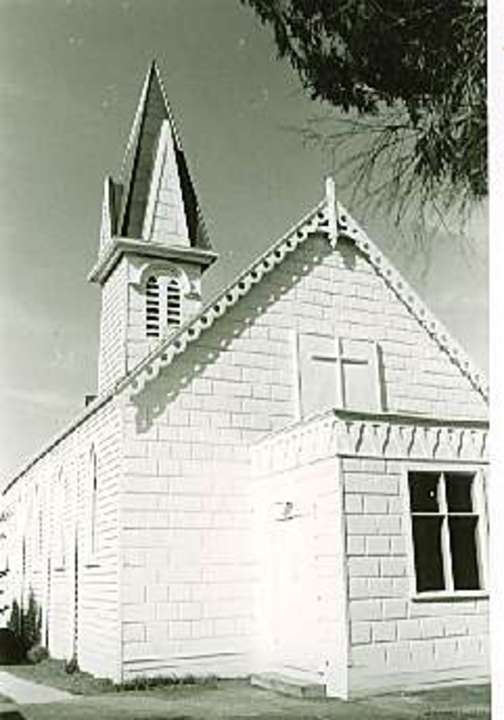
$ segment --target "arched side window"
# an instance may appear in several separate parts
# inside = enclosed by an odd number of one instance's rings
[[[181,323],[181,290],[179,280],[173,278],[168,281],[166,291],[166,301],[167,305],[166,318],[168,326],[179,326]]]
[[[90,450],[90,510],[89,541],[89,553],[92,558],[95,555],[97,550],[97,525],[98,503],[98,485],[97,462],[97,458],[94,446]]]
[[[146,337],[159,337],[160,333],[160,297],[158,280],[153,275],[147,280],[146,287]]]
[[[42,494],[42,492],[37,483],[35,487],[33,503],[33,513],[35,521],[34,525],[35,529],[34,548],[35,561],[38,566],[42,559],[43,546],[44,524]]]
[[[68,509],[67,505],[68,485],[68,481],[66,473],[61,468],[58,474],[54,507],[56,515],[54,524],[55,532],[55,551],[54,556],[55,568],[64,569],[66,562],[66,526]]]

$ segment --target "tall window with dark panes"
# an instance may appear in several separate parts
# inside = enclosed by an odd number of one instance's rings
[[[468,472],[451,472],[413,471],[408,475],[411,516],[413,549],[417,592],[452,592],[482,590],[483,586],[484,555],[481,540],[483,529],[482,504],[478,486],[478,475]]]

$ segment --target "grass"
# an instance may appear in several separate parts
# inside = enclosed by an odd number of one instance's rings
[[[138,677],[114,686],[116,691],[120,692],[168,689],[196,686],[210,688],[216,688],[218,684],[218,677],[213,675],[201,676],[186,675],[181,677],[174,676],[144,677]]]
[[[137,679],[116,687],[110,681],[97,679],[86,673],[77,672],[71,675],[65,673],[63,662],[49,659],[35,665],[24,665],[1,668],[26,679],[62,689],[81,696],[69,702],[19,707],[21,714],[26,720],[96,720],[103,717],[109,720],[489,720],[490,686],[458,686],[414,693],[396,693],[367,698],[346,703],[332,699],[304,700],[279,695],[252,687],[245,681],[219,680],[215,677],[197,678],[189,676],[181,679],[167,678]]]
[[[1,668],[21,678],[34,682],[51,686],[78,695],[99,695],[112,692],[133,692],[159,690],[163,688],[167,691],[184,687],[216,687],[218,680],[216,676],[210,676],[198,677],[190,675],[182,677],[170,676],[148,677],[138,677],[120,684],[113,684],[110,680],[97,678],[88,673],[79,671],[72,673],[66,673],[64,661],[49,658],[35,664],[26,663],[18,665],[6,666]]]
[[[95,720],[102,717],[108,720],[489,720],[489,688],[467,687],[419,693],[399,693],[363,699],[346,703],[334,699],[305,700],[277,695],[270,692],[252,688],[244,681],[217,681],[213,684],[179,684],[157,685],[146,691],[132,691],[109,693],[94,697],[84,696],[70,703],[30,706],[24,706],[20,709],[27,720]]]
[[[72,674],[65,672],[65,662],[48,658],[36,664],[24,664],[0,667],[1,669],[19,677],[37,683],[44,684],[79,695],[95,695],[115,691],[115,686],[110,680],[97,678],[90,674],[78,671]]]

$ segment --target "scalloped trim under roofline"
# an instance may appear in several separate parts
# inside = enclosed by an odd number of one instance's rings
[[[131,385],[133,396],[141,392],[146,383],[158,375],[161,369],[170,365],[175,356],[183,352],[188,344],[195,340],[243,296],[268,273],[281,263],[286,255],[292,252],[313,233],[322,233],[327,237],[331,246],[335,247],[339,237],[352,241],[425,330],[458,367],[484,399],[488,402],[488,384],[484,375],[443,325],[427,307],[399,272],[340,203],[334,199],[334,181],[329,177],[326,182],[326,193],[324,199],[201,310],[198,315],[189,321],[170,337],[165,339],[120,382],[117,388],[122,389]]]
[[[463,348],[453,337],[447,329],[429,309],[424,302],[384,254],[340,203],[338,203],[338,229],[341,236],[353,241],[358,249],[365,255],[376,271],[385,281],[420,324],[436,342],[440,348],[444,350],[465,376],[469,378],[474,388],[478,390],[485,400],[488,400],[489,392],[488,383],[484,374],[475,364]]]
[[[132,395],[139,394],[147,382],[152,379],[193,341],[231,306],[235,304],[266,274],[270,272],[284,259],[285,255],[294,251],[308,236],[318,232],[326,236],[334,248],[339,236],[351,240],[368,259],[376,271],[437,343],[450,357],[486,401],[488,397],[488,387],[485,376],[472,362],[459,345],[419,298],[400,274],[354,220],[341,204],[332,201],[331,182],[326,184],[326,197],[273,245],[209,302],[198,315],[168,337],[160,341],[159,345],[129,373],[98,397],[36,454],[26,462],[2,490],[3,494],[42,457],[78,426],[114,397],[130,386]],[[469,418],[453,420],[437,417],[432,422],[447,424],[473,424],[479,427],[483,421]],[[140,244],[143,251],[146,246],[155,247],[153,243],[116,238],[127,244]],[[397,416],[404,420],[408,418],[426,421],[428,417],[411,414]],[[88,278],[98,269],[98,262]]]

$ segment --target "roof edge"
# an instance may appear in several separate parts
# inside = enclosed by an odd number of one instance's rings
[[[280,238],[211,299],[197,315],[189,320],[175,333],[166,338],[134,368],[124,378],[120,385],[119,391],[132,384],[135,396],[143,389],[146,381],[158,374],[161,368],[170,364],[174,356],[184,351],[188,343],[198,338],[202,331],[212,326],[215,320],[222,315],[267,274],[282,262],[286,254],[290,254],[309,236],[318,232],[328,236],[329,224],[326,199],[325,198],[304,216]],[[141,375],[145,369],[145,378]]]
[[[445,326],[429,308],[394,265],[347,211],[342,204],[338,202],[338,229],[340,234],[354,242],[356,246],[367,258],[376,271],[404,304],[419,323],[458,367],[487,402],[490,394],[485,372],[481,371],[468,354]]]
[[[404,304],[419,323],[458,367],[484,399],[488,401],[488,386],[485,375],[425,304],[383,253],[339,202],[336,209],[337,235],[331,238],[331,210],[327,195],[279,239],[211,299],[200,312],[167,338],[162,339],[157,347],[143,359],[127,374],[116,381],[114,385],[94,401],[55,436],[41,450],[25,463],[3,490],[3,495],[38,461],[70,433],[115,396],[131,386],[133,395],[140,393],[148,380],[152,379],[205,330],[209,327],[267,274],[283,261],[284,257],[292,252],[311,235],[321,233],[327,237],[331,245],[335,248],[338,238],[344,238],[355,243],[356,247],[365,255],[376,271]],[[114,238],[129,248],[140,243],[142,249],[150,244],[125,238]],[[445,422],[489,423],[485,420],[471,419],[450,420]],[[420,420],[422,416],[389,413],[388,416],[411,417]],[[217,255],[209,251],[197,251],[209,255]],[[338,411],[349,416],[352,411]],[[151,242],[150,247],[155,250]]]
[[[190,246],[172,246],[161,243],[123,237],[114,237],[105,247],[87,277],[88,281],[103,284],[114,268],[124,253],[133,253],[153,258],[172,259],[202,265],[206,269],[218,259],[218,254],[213,251]]]
[[[335,247],[339,238],[347,238],[362,252],[377,272],[417,321],[457,366],[484,400],[488,403],[488,384],[484,373],[480,370],[446,328],[429,309],[390,261],[347,211],[341,203],[337,202],[335,212],[332,207],[330,193],[326,192],[325,198],[209,302],[198,315],[190,320],[175,333],[164,340],[126,376],[121,384],[121,389],[132,384],[133,396],[141,392],[146,382],[156,376],[162,368],[168,366],[176,355],[184,351],[188,343],[194,340],[241,297],[266,274],[282,261],[285,255],[293,250],[313,232],[322,232],[327,236],[331,246]],[[336,237],[332,237],[331,225],[335,218],[337,225]]]
[[[58,432],[36,453],[28,459],[5,485],[1,492],[4,496],[20,478],[24,475],[41,459],[62,441],[67,436],[110,401],[116,394],[116,387],[113,387],[98,397],[83,410]]]

